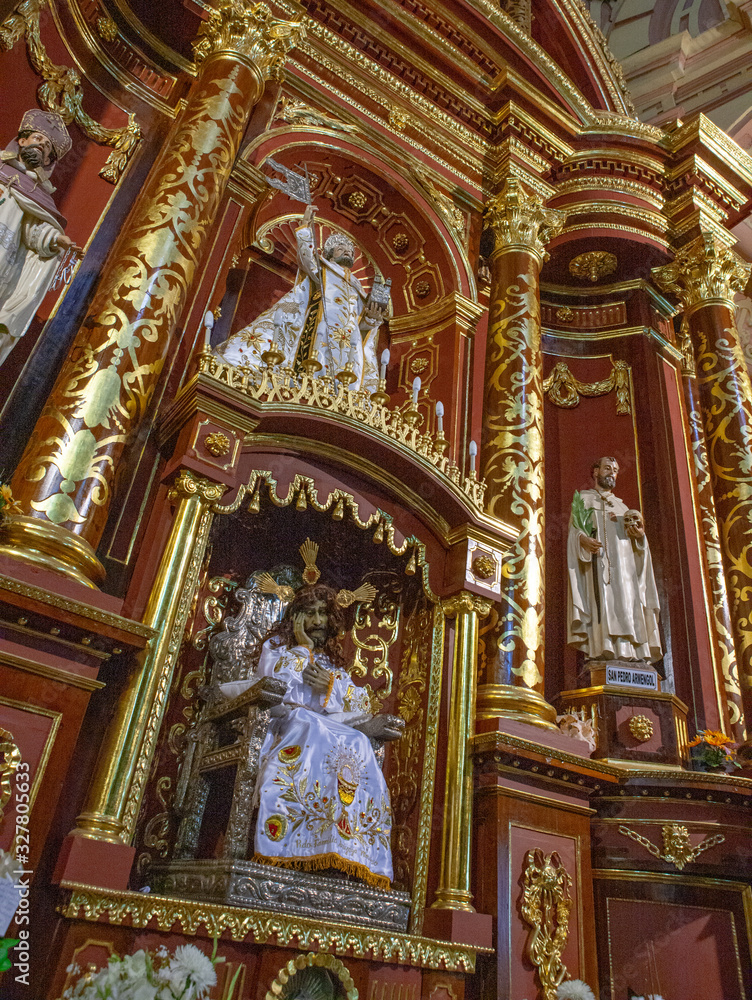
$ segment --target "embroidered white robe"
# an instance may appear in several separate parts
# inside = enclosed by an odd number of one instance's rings
[[[26,331],[54,278],[60,254],[55,244],[56,239],[63,231],[54,218],[12,186],[0,184],[0,366]]]
[[[301,227],[296,232],[299,271],[293,289],[246,327],[233,335],[215,349],[225,363],[254,368],[263,367],[261,356],[269,348],[273,340],[284,355],[285,364],[303,372],[302,362],[310,357],[317,359],[323,368],[316,374],[334,376],[349,362],[356,377],[350,388],[376,391],[378,380],[376,343],[379,320],[369,321],[363,316],[367,297],[358,279],[347,269],[316,254],[311,228]]]
[[[257,792],[259,810],[255,840],[256,860],[308,870],[336,868],[381,888],[388,888],[393,877],[390,845],[391,811],[388,788],[368,738],[350,724],[370,718],[368,692],[354,684],[347,672],[335,668],[324,654],[315,654],[315,662],[334,674],[330,693],[318,694],[302,679],[302,671],[311,660],[308,648],[276,646],[273,639],[264,643],[256,676],[278,677],[287,684],[281,715],[273,720],[262,749]]]

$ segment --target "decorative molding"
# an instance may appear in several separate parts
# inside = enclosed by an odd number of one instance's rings
[[[51,60],[41,40],[40,25],[40,13],[48,0],[23,0],[0,27],[0,49],[9,50],[25,35],[29,59],[35,71],[44,80],[36,92],[42,109],[60,114],[66,124],[75,122],[90,139],[98,144],[111,146],[113,149],[100,173],[101,177],[112,184],[117,183],[143,134],[133,114],[128,115],[128,124],[122,129],[107,129],[92,118],[82,109],[83,93],[80,74],[74,68],[55,65]]]
[[[323,413],[350,418],[362,426],[410,450],[414,456],[424,459],[461,492],[470,506],[482,511],[485,497],[485,483],[472,473],[464,475],[458,466],[436,447],[432,438],[422,432],[398,410],[391,410],[373,400],[367,391],[351,391],[340,382],[336,388],[334,380],[328,377],[312,377],[306,374],[296,376],[288,369],[267,367],[260,369],[241,368],[221,362],[213,352],[204,350],[198,357],[198,376],[205,376],[262,404],[284,404],[288,411],[296,406],[315,408]]]
[[[606,251],[595,250],[580,254],[571,259],[568,268],[571,275],[595,283],[602,277],[614,273],[617,268],[618,262],[615,255]]]
[[[60,908],[64,917],[95,922],[103,919],[111,924],[143,928],[153,922],[161,931],[169,931],[178,923],[183,936],[196,936],[201,927],[207,936],[220,936],[226,931],[233,942],[249,939],[261,945],[272,941],[278,946],[292,946],[298,949],[317,948],[320,953],[326,950],[335,955],[345,955],[393,964],[398,964],[473,973],[477,953],[491,953],[491,949],[467,946],[414,935],[379,931],[371,928],[281,915],[218,904],[185,901],[158,895],[126,891],[114,892],[91,886],[64,881],[61,886],[71,892],[70,899]]]
[[[696,860],[699,855],[711,848],[725,842],[725,835],[719,834],[706,838],[696,846],[691,844],[687,827],[676,823],[662,825],[663,850],[641,835],[622,824],[618,827],[619,833],[629,838],[642,846],[654,857],[671,864],[679,870]]]
[[[631,398],[631,368],[626,362],[618,360],[613,363],[612,372],[608,378],[592,383],[581,382],[574,376],[565,362],[557,362],[551,373],[543,382],[543,390],[553,404],[563,408],[574,408],[579,404],[580,396],[593,397],[605,395],[615,390],[617,399],[616,412],[620,415],[628,415],[632,413]]]
[[[5,807],[11,798],[13,791],[11,779],[22,760],[21,753],[15,741],[13,734],[8,730],[0,726],[0,765],[0,821],[2,821]]]
[[[0,575],[0,596],[3,590],[14,593],[59,610],[69,612],[102,625],[146,639],[153,637],[156,633],[155,629],[143,624],[94,607],[72,599],[63,597],[50,591],[21,582],[11,577]]]
[[[573,901],[571,893],[572,878],[556,852],[546,855],[539,849],[526,853],[523,871],[523,889],[520,912],[523,919],[531,928],[527,943],[527,956],[537,970],[544,1000],[557,1000],[557,986],[568,976],[566,967],[562,961],[562,955],[566,946],[569,932],[569,916]]]

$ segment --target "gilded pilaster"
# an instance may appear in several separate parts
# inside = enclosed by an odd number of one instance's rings
[[[203,255],[251,110],[262,94],[266,78],[279,76],[286,51],[303,36],[299,25],[275,20],[266,4],[226,0],[203,23],[194,47],[199,73],[183,110],[155,163],[124,229],[113,247],[90,309],[13,479],[13,490],[28,517],[36,520],[35,548],[16,539],[15,556],[39,563],[40,547],[43,554],[45,529],[53,536],[64,530],[77,536],[86,551],[70,573],[85,576],[108,515],[112,482],[123,450],[147,412],[169,345]],[[62,553],[57,537],[54,546],[65,572],[65,555],[77,556],[77,549]]]
[[[450,704],[450,718],[448,740],[440,883],[432,908],[474,911],[470,889],[471,845],[473,790],[473,766],[469,748],[474,732],[476,697],[476,668],[478,644],[478,619],[486,616],[491,611],[491,602],[466,591],[443,602],[444,615],[456,618]]]
[[[117,707],[116,713],[105,735],[98,762],[83,812],[77,819],[76,835],[117,843],[130,843],[164,713],[178,652],[197,582],[213,514],[212,505],[220,500],[227,487],[195,476],[183,469],[177,476],[169,497],[176,505],[173,523],[144,615],[144,622],[158,632],[142,654]]]
[[[503,562],[498,657],[491,678],[496,701],[509,703],[496,714],[484,701],[485,714],[531,715],[551,722],[556,713],[543,700],[544,651],[544,505],[543,388],[541,338],[539,272],[546,255],[545,246],[562,229],[566,213],[545,208],[538,196],[527,194],[516,179],[511,178],[489,204],[487,218],[496,240],[493,253],[488,336],[486,353],[483,430],[481,452],[481,475],[487,482],[488,512],[514,526],[519,536]]]
[[[752,720],[752,623],[749,612],[749,595],[752,590],[752,464],[749,457],[752,440],[752,387],[739,342],[732,297],[746,286],[750,269],[730,248],[731,239],[721,239],[717,233],[704,233],[677,251],[674,262],[652,271],[661,289],[676,294],[685,309],[685,323],[694,351],[696,382],[714,510],[705,514],[702,521],[715,520],[714,531],[709,522],[704,524],[710,562],[713,557],[713,534],[720,538],[720,550],[742,700],[748,731]],[[729,660],[723,674],[728,674],[727,692],[736,685]]]

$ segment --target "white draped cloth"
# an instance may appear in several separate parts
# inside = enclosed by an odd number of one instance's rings
[[[593,510],[597,539],[604,546],[595,558],[582,545],[583,533],[570,523],[568,542],[568,643],[583,651],[589,659],[618,659],[654,662],[663,656],[658,628],[659,604],[650,551],[646,538],[633,539],[625,533],[624,514],[630,509],[611,492],[593,488],[580,491],[585,506]]]
[[[12,185],[0,184],[0,366],[26,331],[54,278],[59,258],[59,249],[56,245],[56,238],[64,232],[57,221],[42,208]]]
[[[371,718],[367,691],[355,685],[346,671],[336,669],[323,653],[315,653],[315,662],[333,674],[333,682],[328,693],[318,694],[302,679],[302,670],[309,664],[311,653],[305,646],[288,648],[271,639],[264,643],[256,676],[276,677],[287,684],[280,717],[274,718],[262,748],[257,786],[258,814],[255,841],[255,860],[305,870],[338,869],[380,888],[389,888],[393,874],[390,848],[391,812],[388,788],[368,738],[351,724]]]
[[[254,368],[263,367],[261,356],[273,343],[285,356],[284,364],[303,372],[302,362],[311,358],[318,360],[323,369],[316,374],[334,377],[349,363],[356,378],[349,388],[375,391],[378,383],[376,343],[379,319],[369,320],[364,315],[367,297],[359,281],[349,270],[316,254],[312,228],[302,227],[296,231],[298,272],[293,289],[246,327],[234,334],[216,348],[216,352],[225,363]]]

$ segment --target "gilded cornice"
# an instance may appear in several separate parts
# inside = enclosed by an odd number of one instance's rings
[[[736,142],[704,115],[700,113],[677,128],[664,132],[662,144],[666,149],[675,154],[693,143],[701,143],[702,147],[712,153],[731,169],[744,184],[752,185],[752,157],[739,146]]]
[[[555,186],[555,195],[561,195],[583,193],[591,193],[599,191],[610,191],[636,198],[648,203],[661,212],[664,208],[664,199],[661,194],[650,189],[643,183],[626,178],[607,176],[595,174],[587,174],[558,182]]]
[[[105,0],[105,6],[112,4],[123,19],[137,36],[144,41],[172,72],[177,71],[193,76],[196,74],[196,68],[194,63],[156,37],[136,16],[126,0]]]
[[[202,928],[203,935],[219,937],[226,931],[231,940],[273,945],[301,950],[314,948],[318,951],[388,963],[451,971],[474,972],[477,953],[491,953],[492,949],[473,947],[404,933],[375,930],[366,926],[286,916],[275,913],[212,903],[188,901],[154,894],[126,891],[110,891],[65,880],[60,885],[71,894],[61,908],[62,915],[71,921],[76,919],[142,928],[153,923],[162,931],[169,931],[177,925],[184,936],[196,936]]]
[[[746,196],[731,181],[712,166],[702,157],[696,153],[690,153],[679,162],[673,164],[666,170],[665,179],[666,188],[671,192],[685,189],[697,180],[708,188],[715,199],[727,208],[737,209],[746,202]],[[667,205],[670,212],[673,206],[673,199]]]
[[[144,639],[148,639],[155,635],[155,630],[143,624],[79,601],[56,594],[48,590],[34,586],[4,575],[0,575],[0,592],[5,591],[16,594],[54,609],[71,613],[83,619]]]
[[[581,0],[558,0],[557,6],[568,13],[575,25],[574,38],[576,42],[582,40],[587,48],[590,57],[589,61],[598,67],[600,79],[605,83],[615,110],[636,119],[637,113],[627,86],[621,66],[610,51],[607,40],[592,18],[588,9]]]
[[[82,8],[80,0],[69,0],[65,6],[73,21],[82,44],[112,79],[135,97],[169,117],[175,117],[180,107],[180,101],[174,99],[179,72],[184,71],[193,71],[193,65],[186,60],[182,60],[185,66],[175,66],[169,58],[157,63],[132,39],[123,34],[115,21],[110,16],[110,21],[116,31],[113,38],[103,38],[94,27],[104,8],[89,6],[88,13]],[[61,37],[65,37],[59,6],[51,2],[50,9]],[[119,0],[108,0],[117,6]],[[79,70],[84,71],[78,59]],[[158,54],[165,57],[166,51]],[[173,69],[164,68],[173,65]]]

